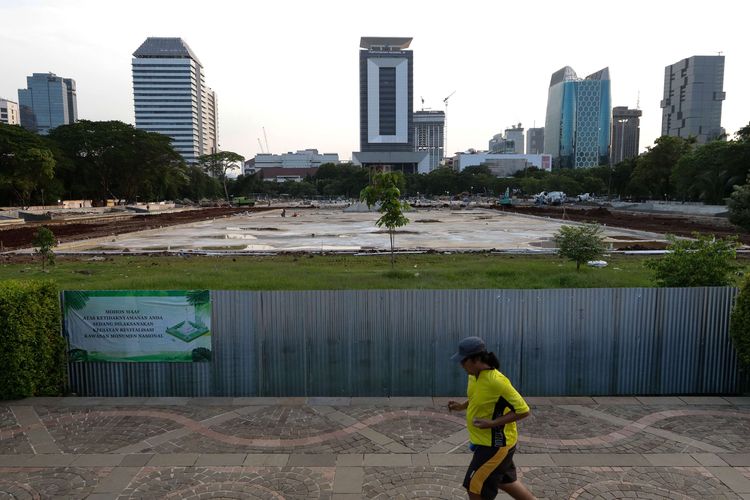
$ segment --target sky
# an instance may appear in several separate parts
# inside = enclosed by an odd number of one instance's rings
[[[372,3],[355,0],[271,0],[262,2],[169,0],[0,0],[0,97],[17,101],[17,89],[26,87],[25,77],[35,72],[51,72],[76,81],[79,119],[134,121],[131,63],[132,54],[147,37],[183,37],[203,64],[206,84],[218,93],[220,149],[233,151],[249,158],[260,152],[264,127],[270,151],[278,154],[312,147],[347,160],[359,147],[359,41],[361,36],[413,36],[414,68],[414,109],[424,108],[446,110],[443,99],[452,93],[447,106],[447,150],[487,149],[490,137],[519,122],[526,128],[544,125],[550,75],[567,64],[582,77],[609,66],[613,106],[641,107],[641,149],[645,150],[660,134],[664,67],[689,56],[722,54],[726,57],[722,122],[730,136],[750,121],[750,45],[745,34],[750,13],[750,1],[732,1],[719,4],[694,0],[569,1],[465,1],[381,0]]]

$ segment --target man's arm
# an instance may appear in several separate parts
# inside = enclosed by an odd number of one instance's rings
[[[475,418],[473,421],[474,426],[481,429],[498,427],[513,422],[521,420],[527,417],[531,414],[530,410],[524,413],[516,413],[515,411],[511,411],[504,415],[498,417],[492,420]]]
[[[461,411],[467,409],[469,404],[468,400],[462,403],[461,403],[454,401],[449,401],[448,406],[449,411]]]

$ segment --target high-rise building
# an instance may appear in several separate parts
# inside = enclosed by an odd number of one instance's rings
[[[203,67],[196,55],[181,38],[168,38],[148,37],[133,54],[132,65],[136,128],[167,135],[172,138],[172,145],[183,157],[187,163],[195,163],[200,155],[214,153],[218,148],[218,124],[215,93],[205,85]]]
[[[27,89],[18,89],[20,119],[21,125],[28,130],[46,135],[50,130],[58,126],[77,122],[77,101],[75,80],[63,78],[51,73],[34,73],[27,77]]]
[[[537,128],[530,128],[527,130],[526,151],[527,154],[542,154],[544,150],[544,127]]]
[[[552,74],[549,88],[544,137],[544,152],[552,155],[554,168],[574,168],[591,167],[608,164],[611,124],[611,102],[609,69],[605,68],[582,79],[578,78],[573,69],[567,66]]]
[[[716,56],[694,56],[682,60],[665,68],[664,93],[661,103],[662,113],[662,135],[687,138],[693,136],[700,145],[720,137],[725,133],[721,125],[722,102],[727,95],[723,90],[724,65],[725,60],[723,55]]]
[[[413,119],[414,129],[415,151],[420,152],[426,152],[429,163],[429,172],[439,167],[444,155],[444,135],[445,115],[444,111],[424,110],[414,112]]]
[[[490,140],[488,144],[488,152],[496,154],[508,154],[515,153],[515,149],[516,150],[514,141],[506,137],[501,133],[494,135]]]
[[[505,129],[505,138],[508,140],[513,142],[513,146],[514,148],[513,153],[518,154],[524,154],[524,130],[521,123]]]
[[[352,159],[355,164],[374,167],[385,170],[402,170],[408,172],[429,172],[428,153],[423,151],[415,151],[414,140],[413,109],[413,53],[408,48],[413,38],[373,37],[362,37],[360,43],[360,151],[352,153]]]
[[[20,116],[18,103],[6,99],[0,98],[0,123],[11,125],[20,125]]]
[[[642,115],[642,110],[619,106],[613,108],[612,133],[611,158],[610,164],[615,165],[625,160],[638,156],[639,152],[640,118]]]

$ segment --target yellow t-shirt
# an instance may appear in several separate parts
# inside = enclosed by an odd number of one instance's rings
[[[469,403],[466,414],[467,426],[471,442],[476,445],[499,447],[512,447],[517,441],[517,427],[515,422],[488,429],[481,429],[473,426],[473,419],[477,418],[491,420],[512,411],[521,414],[529,412],[529,407],[525,401],[512,385],[507,377],[495,369],[481,371],[477,377],[469,374],[468,379],[467,395]]]

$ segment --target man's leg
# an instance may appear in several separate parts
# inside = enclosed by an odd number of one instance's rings
[[[535,498],[531,492],[518,480],[511,483],[499,484],[499,488],[517,500],[535,500]]]

